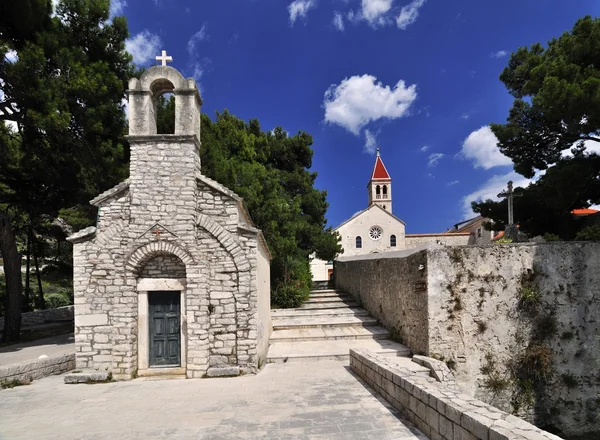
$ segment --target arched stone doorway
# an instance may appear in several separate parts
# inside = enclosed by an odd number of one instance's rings
[[[181,374],[185,374],[187,362],[186,308],[187,286],[187,275],[186,264],[177,254],[183,254],[180,249],[163,249],[164,246],[156,246],[153,250],[145,249],[149,251],[136,263],[133,273],[136,277],[138,308],[138,336],[137,340],[138,364],[138,375],[154,374],[158,368],[167,369],[172,373],[177,369]]]

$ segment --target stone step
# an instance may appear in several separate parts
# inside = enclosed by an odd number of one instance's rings
[[[333,298],[351,298],[353,297],[349,294],[345,293],[340,293],[332,292],[330,293],[311,293],[309,296],[310,299]]]
[[[366,349],[378,354],[395,358],[398,356],[411,356],[411,351],[406,346],[390,340],[364,339],[360,340],[315,341],[297,342],[275,342],[271,344],[266,362],[273,363],[308,361],[337,360],[349,360],[349,348],[355,348]]]
[[[379,325],[377,319],[367,316],[340,316],[336,317],[324,316],[326,317],[320,316],[312,317],[305,316],[301,317],[295,317],[273,318],[273,331],[279,330],[309,328],[323,328],[346,327],[367,327]]]
[[[333,317],[342,316],[369,316],[369,313],[365,310],[361,308],[336,308],[332,309],[275,309],[271,310],[272,319],[276,319],[286,317],[291,317],[312,316],[310,317],[323,316]]]
[[[344,291],[337,289],[321,289],[317,290],[312,290],[311,289],[310,294],[319,293],[345,293]]]
[[[311,297],[306,301],[305,300],[304,304],[327,303],[336,303],[354,301],[356,300],[352,297],[348,296],[349,297],[341,297],[337,295],[333,297],[319,297],[315,298]]]
[[[323,310],[330,309],[345,309],[356,308],[360,306],[354,301],[343,302],[328,302],[322,303],[323,302],[308,303],[304,303],[299,309],[319,309]]]
[[[322,341],[372,339],[386,339],[390,337],[389,331],[379,326],[367,327],[358,327],[346,326],[340,327],[326,328],[328,327],[291,329],[273,331],[270,340],[272,342],[277,342],[286,341],[290,342],[307,341]]]

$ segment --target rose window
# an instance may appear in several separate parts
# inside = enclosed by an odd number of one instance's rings
[[[369,233],[371,239],[375,240],[379,240],[382,236],[383,232],[381,227],[377,226],[372,226]]]

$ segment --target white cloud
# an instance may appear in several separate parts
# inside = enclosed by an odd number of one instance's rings
[[[430,147],[426,145],[426,146],[421,147],[420,151],[423,152],[424,152],[428,151]]]
[[[489,169],[494,167],[511,165],[512,161],[507,157],[501,153],[497,145],[499,141],[489,126],[484,126],[479,129],[471,133],[464,141],[459,156],[473,161],[475,168],[480,168]]]
[[[325,109],[325,121],[337,124],[358,136],[361,129],[370,122],[383,118],[396,119],[407,115],[410,107],[417,97],[416,85],[406,86],[404,81],[400,80],[393,89],[388,86],[383,86],[381,82],[377,82],[374,76],[366,74],[365,75],[346,78],[338,85],[333,84],[325,93],[323,105]]]
[[[306,18],[308,11],[316,6],[316,0],[295,0],[289,4],[288,8],[290,24],[293,25],[297,18]]]
[[[456,181],[452,181],[448,183],[447,182],[447,186],[453,186],[461,182],[458,180],[454,180]]]
[[[376,151],[378,144],[377,145],[376,135],[374,135],[369,129],[365,130],[365,135],[366,141],[364,147],[364,151],[370,154],[374,154]]]
[[[584,141],[585,151],[585,153],[593,153],[600,154],[600,142],[598,142],[591,140],[586,140],[588,141]],[[564,157],[572,157],[573,155],[570,148],[562,151],[561,156]],[[578,146],[576,142],[573,146],[574,147]]]
[[[414,0],[409,4],[405,6],[401,9],[400,15],[397,17],[396,22],[398,29],[404,30],[410,25],[414,23],[417,19],[419,15],[419,9],[425,4],[426,0]]]
[[[14,63],[18,61],[19,58],[17,52],[14,50],[8,50],[5,54],[4,56],[6,60],[10,63]]]
[[[477,190],[463,197],[462,202],[462,210],[463,218],[466,219],[473,217],[474,214],[471,207],[471,202],[476,201],[484,201],[488,199],[499,201],[497,194],[506,189],[508,181],[513,181],[513,188],[520,187],[526,188],[529,184],[529,183],[539,178],[539,175],[531,179],[527,179],[513,171],[500,175],[495,175],[492,177]]]
[[[199,31],[193,34],[193,35],[188,42],[187,46],[187,50],[190,56],[195,56],[196,45],[201,42],[210,39],[206,29],[206,23],[204,23]]]
[[[429,155],[428,160],[428,165],[429,167],[433,167],[437,165],[437,164],[444,156],[444,154],[442,153],[433,153]]]
[[[335,10],[334,14],[333,23],[337,30],[342,31],[344,31],[344,24],[343,17],[341,13]]]
[[[151,33],[147,30],[144,30],[132,38],[127,40],[126,41],[126,49],[133,57],[134,64],[145,65],[150,61],[155,59],[155,56],[159,53],[162,42],[159,36]]]
[[[504,57],[508,55],[508,52],[504,50],[499,50],[501,51],[493,52],[490,55],[491,58],[499,59]]]
[[[361,14],[364,19],[372,26],[378,26],[384,25],[389,23],[389,19],[386,15],[390,10],[392,6],[393,0],[362,0],[361,10]]]
[[[111,0],[110,3],[110,15],[111,17],[119,15],[123,15],[122,14],[127,4],[125,0]]]
[[[466,113],[462,114],[461,117],[462,119],[467,120],[470,118],[470,114]]]

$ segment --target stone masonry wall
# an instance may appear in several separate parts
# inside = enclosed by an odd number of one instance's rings
[[[25,383],[48,376],[62,374],[75,368],[75,354],[65,354],[65,355],[35,360],[0,366],[0,383],[9,383],[15,381]]]
[[[48,309],[22,313],[21,317],[21,326],[26,327],[43,324],[50,321],[65,320],[73,319],[74,315],[74,306],[66,306],[53,309]],[[0,329],[4,324],[4,317],[0,317]]]
[[[392,332],[393,337],[411,348],[415,353],[424,354],[428,352],[428,341],[427,328],[428,318],[427,311],[426,270],[425,272],[426,251],[398,251],[390,253],[356,257],[341,258],[334,262],[336,287],[353,295],[362,306],[374,317],[380,320],[383,325]]]
[[[350,366],[353,371],[405,417],[419,428],[430,440],[561,440],[560,437],[544,431],[529,423],[461,392],[447,387],[434,379],[418,375],[405,368],[400,367],[389,358],[364,350],[350,349]]]
[[[425,268],[421,272],[426,279],[426,291],[421,292],[420,306],[427,312],[427,323],[415,325],[417,313],[407,308],[407,301],[416,298],[409,288],[414,276],[414,267],[409,264],[414,255],[364,260],[336,262],[336,286],[359,296],[367,309],[375,316],[393,316],[381,321],[389,330],[410,324],[410,334],[399,338],[412,349],[443,360],[453,369],[457,383],[464,392],[506,411],[514,412],[535,424],[572,440],[581,440],[599,437],[600,391],[600,319],[600,243],[558,242],[440,248],[423,251],[420,262]]]
[[[423,235],[415,234],[416,235],[407,234],[405,238],[406,242],[406,249],[411,249],[432,243],[448,246],[453,246],[468,245],[470,236],[469,235],[431,234],[421,234]]]
[[[438,356],[455,366],[455,379],[465,392],[510,412],[518,405],[519,412],[537,425],[555,430],[570,439],[586,439],[600,437],[600,400],[600,342],[597,338],[600,333],[600,243],[559,242],[553,243],[502,245],[431,250],[428,257],[429,335],[430,356]],[[542,380],[535,379],[548,370],[548,375]],[[526,381],[533,381],[540,386],[528,386]]]
[[[179,258],[174,255],[160,255],[149,260],[145,265],[140,275],[141,278],[186,278],[186,272],[185,265]]]

